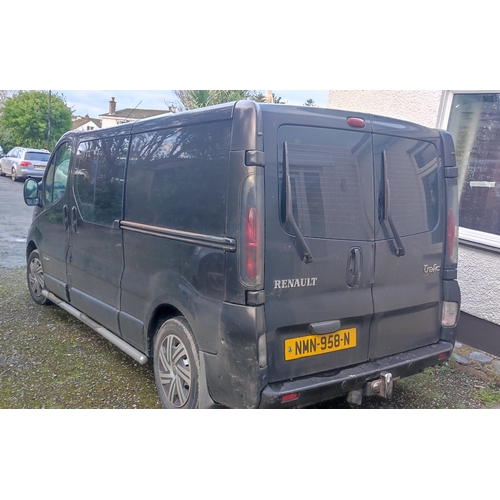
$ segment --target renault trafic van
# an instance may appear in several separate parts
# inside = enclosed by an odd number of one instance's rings
[[[94,329],[141,364],[152,362],[160,400],[165,408],[275,408],[300,407],[344,396],[357,405],[365,395],[391,398],[394,381],[448,360],[454,347],[461,297],[457,280],[458,214],[457,171],[452,138],[448,133],[393,119],[361,113],[240,101],[210,108],[159,117],[101,130],[64,135],[54,150],[42,182],[26,181],[25,203],[39,208],[27,239],[28,285],[34,302],[56,304]]]

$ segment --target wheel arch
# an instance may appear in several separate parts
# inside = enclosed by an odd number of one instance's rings
[[[26,252],[26,261],[28,261],[29,257],[34,250],[37,250],[37,246],[32,240],[27,243]]]
[[[150,359],[152,359],[154,355],[154,341],[156,334],[162,325],[167,321],[173,318],[182,317],[187,320],[183,314],[175,307],[169,304],[159,304],[154,311],[149,322],[147,330],[147,354]]]

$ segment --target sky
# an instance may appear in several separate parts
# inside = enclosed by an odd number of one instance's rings
[[[84,116],[88,114],[90,118],[97,118],[102,114],[108,113],[110,100],[113,96],[117,104],[117,110],[130,108],[167,110],[168,106],[176,103],[176,99],[171,90],[53,90],[52,92],[63,95],[68,105],[76,116]],[[309,99],[313,99],[318,106],[326,108],[328,99],[328,90],[274,90],[275,95],[281,98],[289,104],[296,105],[302,105]]]

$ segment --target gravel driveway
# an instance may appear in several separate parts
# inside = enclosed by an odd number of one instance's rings
[[[31,222],[32,210],[24,205],[22,198],[22,183],[13,183],[9,178],[0,178],[0,408],[104,408],[109,409],[160,408],[151,367],[140,366],[90,329],[57,307],[40,307],[33,303],[27,290],[25,272],[25,238]],[[489,408],[500,403],[498,379],[484,376],[470,368],[466,371],[453,361],[446,365],[428,370],[420,375],[397,382],[391,403],[377,398],[366,400],[361,409],[390,408]],[[316,406],[318,408],[351,408],[343,399]]]

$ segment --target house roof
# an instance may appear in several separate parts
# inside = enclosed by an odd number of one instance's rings
[[[80,117],[73,121],[72,128],[74,130],[79,128],[79,127],[83,126],[88,123],[91,122],[101,129],[102,125],[102,120],[93,118],[89,118],[88,116],[84,117]]]
[[[122,120],[139,120],[171,112],[168,110],[156,110],[138,109],[134,109],[128,108],[126,109],[117,111],[114,113],[110,113],[99,115],[100,118],[112,118]]]

